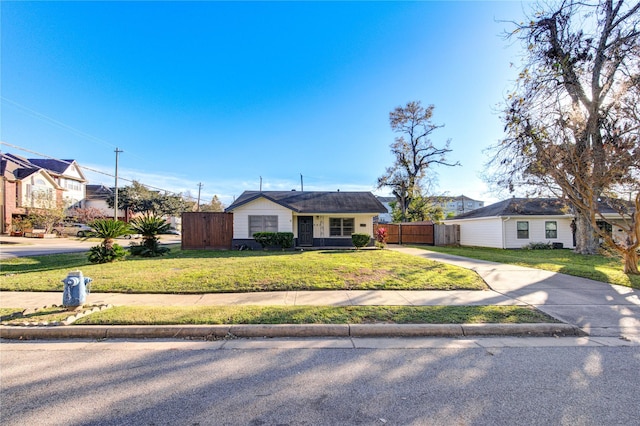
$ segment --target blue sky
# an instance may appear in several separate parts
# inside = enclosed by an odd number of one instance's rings
[[[446,126],[432,134],[436,146],[451,138],[450,160],[461,162],[460,168],[437,167],[438,193],[461,194],[487,201],[496,201],[499,195],[488,192],[479,176],[487,159],[482,150],[499,140],[503,133],[497,108],[513,84],[521,46],[509,44],[502,36],[511,21],[521,21],[529,4],[516,2],[118,2],[1,2],[1,141],[55,158],[73,158],[82,166],[114,174],[116,147],[124,151],[119,157],[119,176],[168,190],[196,195],[201,181],[203,200],[217,194],[227,206],[245,190],[258,190],[261,176],[264,190],[300,189],[300,173],[306,190],[370,190],[385,196],[389,191],[375,189],[376,180],[393,161],[388,148],[396,135],[389,128],[388,114],[394,108],[413,100],[435,105],[434,122]],[[90,183],[113,185],[113,177],[87,172]],[[30,157],[37,156],[3,144],[2,151]]]

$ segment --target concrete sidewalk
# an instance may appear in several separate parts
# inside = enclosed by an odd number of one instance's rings
[[[640,339],[640,291],[630,288],[543,270],[472,259],[413,248],[394,246],[392,250],[462,267],[476,271],[485,281],[494,292],[515,302],[534,306],[540,310],[568,324],[575,325],[590,336],[607,336],[628,338],[636,340]]]
[[[475,270],[487,283],[492,290],[484,291],[296,291],[251,293],[203,294],[183,295],[147,294],[91,293],[86,301],[91,304],[167,306],[240,305],[327,305],[336,306],[359,305],[412,305],[416,306],[439,305],[531,305],[565,323],[560,325],[538,324],[497,325],[493,324],[455,325],[342,325],[333,327],[325,326],[281,326],[167,327],[81,327],[33,328],[24,332],[39,337],[68,333],[79,333],[86,337],[96,337],[116,336],[160,337],[193,335],[204,336],[228,333],[247,336],[316,336],[320,335],[399,336],[536,335],[572,335],[585,334],[602,337],[618,337],[640,342],[640,292],[633,289],[551,272],[466,258],[401,246],[389,246],[391,250]],[[0,307],[15,307],[30,308],[62,304],[62,292],[0,292]],[[25,327],[0,327],[0,336],[7,337]]]

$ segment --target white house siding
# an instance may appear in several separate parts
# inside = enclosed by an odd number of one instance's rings
[[[19,189],[19,195],[20,207],[51,208],[56,207],[56,186],[49,176],[49,175],[39,170],[38,172],[33,174],[22,180]]]
[[[354,218],[354,233],[359,233],[373,235],[373,217],[378,214],[310,214],[300,214],[300,216],[313,216],[313,238],[340,238],[351,239],[351,236],[345,237],[330,237],[330,218]],[[297,239],[297,216],[294,216],[294,235]]]
[[[562,243],[564,248],[573,248],[573,236],[571,228],[571,224],[572,218],[563,216],[561,217],[539,217],[534,216],[518,217],[513,216],[504,221],[505,248],[521,248],[531,243]],[[557,221],[558,234],[556,239],[550,239],[545,237],[545,221]],[[517,239],[517,222],[522,221],[529,222],[529,239]]]
[[[244,239],[253,238],[249,235],[249,216],[260,215],[278,215],[278,232],[293,232],[293,222],[292,211],[280,205],[263,198],[259,198],[248,203],[238,207],[233,210],[233,233],[234,239]]]
[[[72,164],[58,180],[58,184],[64,189],[63,197],[65,205],[77,207],[80,202],[86,198],[86,185],[82,175],[75,164]]]
[[[465,219],[458,220],[452,219],[446,221],[446,224],[456,224],[460,225],[460,245],[465,246],[490,247],[495,248],[503,248],[502,229],[502,223],[500,218],[496,217],[487,217],[489,218]]]

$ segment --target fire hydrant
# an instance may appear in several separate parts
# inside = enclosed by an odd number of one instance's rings
[[[86,296],[89,291],[87,286],[92,280],[91,278],[83,277],[83,273],[80,271],[70,271],[65,279],[61,280],[64,284],[63,299],[63,306],[72,308],[84,305],[86,300]]]

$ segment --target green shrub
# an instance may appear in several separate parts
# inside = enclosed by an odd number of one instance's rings
[[[165,232],[170,228],[170,224],[165,221],[162,217],[154,215],[146,214],[141,217],[133,219],[130,223],[131,228],[142,235],[143,242],[139,244],[131,244],[129,250],[132,255],[144,257],[157,257],[168,253],[171,249],[160,246],[157,234]]]
[[[549,250],[553,249],[553,247],[552,243],[534,242],[532,242],[522,248],[524,248],[528,250]]]
[[[254,233],[253,237],[255,241],[259,243],[263,249],[265,249],[269,246],[274,246],[273,241],[275,237],[275,233],[273,232],[256,232],[258,233]]]
[[[285,249],[293,247],[294,243],[294,234],[290,232],[278,232],[277,234],[276,232],[277,238],[277,245],[278,245],[283,249]]]
[[[132,255],[136,256],[147,257],[157,257],[162,256],[170,252],[170,248],[160,246],[158,238],[148,238],[139,244],[133,243],[130,244],[129,251]]]
[[[290,232],[258,232],[253,235],[254,239],[260,244],[263,249],[270,247],[277,246],[283,249],[289,248],[293,247],[294,235]]]
[[[371,237],[369,234],[361,234],[355,233],[353,234],[352,235],[352,241],[354,246],[359,249],[359,248],[364,247],[370,243]]]
[[[114,262],[114,261],[123,260],[126,256],[127,252],[121,245],[115,244],[107,245],[101,244],[97,246],[91,247],[88,253],[88,260],[93,263],[98,263],[98,264]]]

